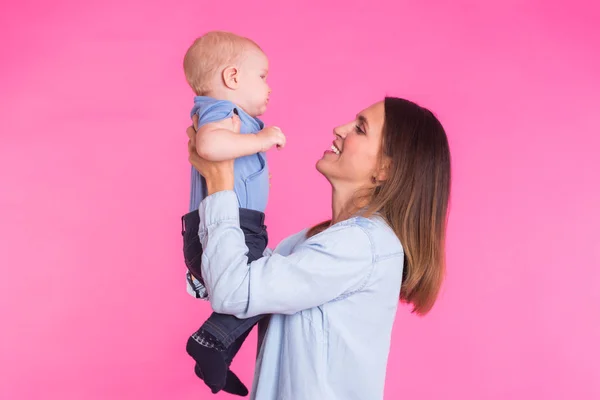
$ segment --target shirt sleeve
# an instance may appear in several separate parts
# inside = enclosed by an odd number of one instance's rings
[[[197,299],[208,300],[208,294],[207,290],[203,284],[199,281],[188,271],[186,273],[186,290],[189,295]],[[273,250],[266,247],[263,253],[263,257],[273,255]]]
[[[201,220],[199,237],[204,249],[202,267],[202,273],[214,311],[246,318],[261,314],[292,314],[302,310],[312,308],[351,294],[364,287],[373,269],[373,253],[370,238],[361,226],[348,222],[336,225],[298,245],[291,254],[285,256],[275,253],[248,264],[247,249],[239,223],[238,201],[233,191],[222,191],[203,199],[199,209]]]
[[[192,115],[197,114],[199,118],[198,126],[200,127],[209,123],[217,122],[232,117],[236,108],[235,104],[229,101],[223,100],[215,100],[213,101],[205,102],[192,110]]]

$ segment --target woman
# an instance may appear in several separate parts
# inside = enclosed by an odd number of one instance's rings
[[[316,167],[332,185],[332,219],[281,241],[273,253],[248,264],[244,236],[239,227],[238,201],[233,191],[233,161],[213,163],[198,158],[194,143],[190,142],[190,161],[206,179],[209,194],[200,206],[200,237],[204,250],[202,272],[214,311],[246,318],[261,314],[272,314],[262,334],[251,398],[259,400],[383,399],[385,374],[393,323],[399,299],[411,305],[416,313],[423,315],[431,309],[439,292],[444,270],[444,242],[450,183],[450,156],[447,138],[442,125],[431,112],[409,101],[396,98],[386,98],[358,114],[355,120],[334,129],[334,144],[317,163]],[[189,127],[187,136],[194,137],[194,127]]]

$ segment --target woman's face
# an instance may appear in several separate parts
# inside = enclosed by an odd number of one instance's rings
[[[334,188],[346,188],[352,190],[373,186],[372,178],[378,178],[377,174],[382,144],[383,129],[385,113],[384,102],[378,102],[359,113],[353,121],[335,128],[333,132],[335,138],[331,148],[327,150],[323,156],[317,163],[316,167],[331,183]]]

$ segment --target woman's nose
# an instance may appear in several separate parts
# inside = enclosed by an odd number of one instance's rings
[[[343,139],[344,139],[346,135],[344,127],[345,127],[344,124],[343,126],[339,126],[333,129],[333,133],[336,138]]]

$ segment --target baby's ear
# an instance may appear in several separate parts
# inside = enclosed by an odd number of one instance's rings
[[[222,73],[222,77],[224,85],[228,88],[234,90],[238,88],[239,82],[239,73],[238,69],[234,66],[229,66],[224,69]]]

